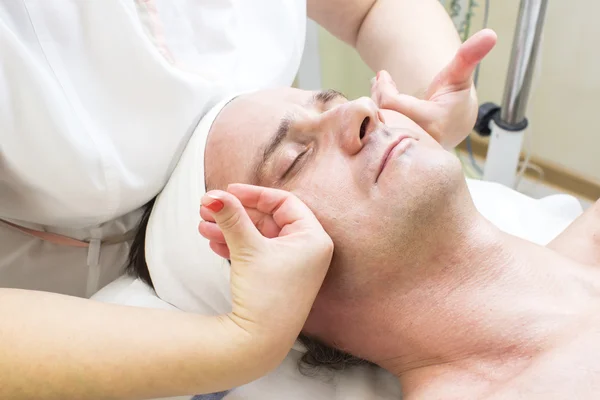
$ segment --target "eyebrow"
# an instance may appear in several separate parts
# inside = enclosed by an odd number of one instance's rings
[[[253,181],[256,185],[260,182],[263,171],[266,165],[287,137],[294,122],[294,118],[292,114],[286,114],[281,120],[276,130],[267,143],[254,169]],[[313,105],[317,104],[324,105],[338,98],[346,98],[346,96],[340,92],[332,89],[317,91],[305,105]]]
[[[311,103],[317,103],[326,104],[331,101],[338,98],[348,98],[340,92],[333,89],[328,89],[326,90],[318,91],[313,95]]]

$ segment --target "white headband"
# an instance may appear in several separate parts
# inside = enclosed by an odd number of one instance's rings
[[[229,265],[227,261],[213,253],[209,246],[209,242],[198,233],[200,200],[205,193],[204,160],[205,144],[212,124],[224,106],[236,96],[229,96],[211,109],[201,120],[188,143],[174,171],[164,189],[158,197],[151,213],[146,234],[146,260],[157,295],[163,300],[182,310],[210,315],[226,313],[231,310],[231,302],[229,284]]]

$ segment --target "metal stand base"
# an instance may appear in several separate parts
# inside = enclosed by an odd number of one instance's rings
[[[509,131],[504,129],[497,125],[495,121],[490,121],[491,132],[483,178],[484,180],[497,182],[512,188],[514,187],[516,178],[515,173],[518,168],[520,153],[523,141],[525,130],[517,131]]]

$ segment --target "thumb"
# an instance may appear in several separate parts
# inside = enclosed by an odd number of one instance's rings
[[[260,234],[238,198],[227,192],[215,190],[204,195],[201,200],[202,207],[207,209],[223,233],[226,242],[232,254],[244,247],[255,247],[262,236]]]
[[[380,108],[395,111],[404,115],[418,124],[425,122],[430,118],[432,105],[428,101],[419,99],[410,95],[400,94],[391,94],[383,92],[380,97],[378,105]]]
[[[497,39],[495,32],[489,29],[484,29],[474,35],[462,44],[451,61],[434,79],[434,83],[429,89],[427,98],[434,94],[441,86],[451,86],[455,90],[463,90],[469,88],[472,83],[472,76],[477,66],[495,46]]]
[[[372,99],[379,107],[380,105],[381,98],[386,97],[390,97],[399,94],[399,92],[395,83],[387,71],[382,70],[378,72],[377,77],[372,79],[371,96]]]
[[[378,74],[371,89],[371,94],[372,100],[376,103],[379,108],[386,109],[398,112],[406,116],[416,122],[426,119],[430,110],[430,106],[429,102],[420,99],[416,97],[400,93],[397,88],[392,78],[387,71],[382,70]]]

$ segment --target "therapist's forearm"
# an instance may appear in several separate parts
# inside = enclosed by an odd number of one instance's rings
[[[385,69],[392,75],[400,92],[421,97],[433,79],[450,61],[459,47],[461,42],[455,28],[446,11],[438,0],[379,0],[374,3],[360,26],[355,45],[363,60],[375,71]]]
[[[229,319],[196,315],[181,312],[138,308],[106,304],[83,299],[41,292],[6,289],[0,289],[0,399],[139,399],[203,393],[223,390],[257,378],[266,372],[265,367],[274,368],[286,352],[267,352],[245,335],[232,334]],[[261,369],[256,366],[257,359],[261,359]]]

